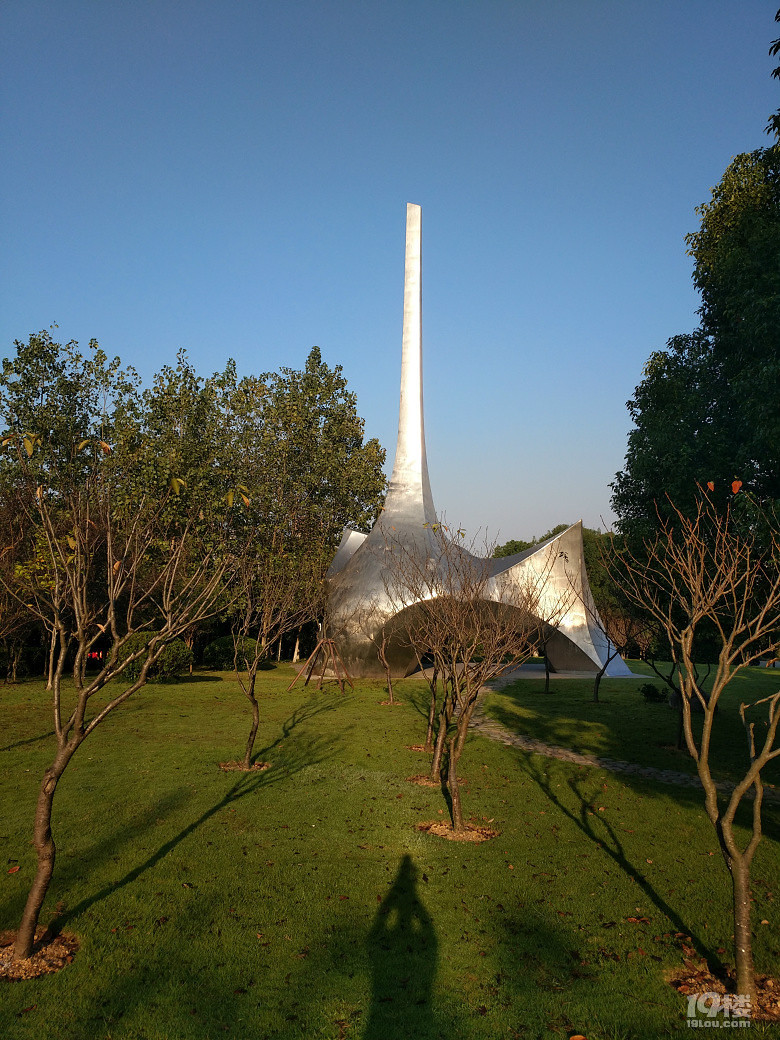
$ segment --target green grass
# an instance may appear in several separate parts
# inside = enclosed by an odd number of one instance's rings
[[[600,756],[696,775],[696,766],[687,751],[676,749],[677,715],[667,704],[647,703],[639,692],[642,682],[604,679],[601,684],[599,704],[592,701],[593,681],[586,678],[552,677],[549,694],[544,694],[544,679],[523,679],[490,696],[485,703],[488,715],[515,731],[529,734],[545,742]],[[712,739],[711,763],[716,779],[731,782],[742,778],[747,768],[747,741],[739,713],[740,701],[752,702],[777,692],[780,687],[780,671],[749,667],[739,673],[725,689],[719,702]],[[645,674],[660,690],[665,688],[647,665],[635,661],[630,663],[634,672]],[[780,762],[771,762],[763,774],[767,782],[780,786]],[[757,740],[765,728],[766,708],[757,708],[750,717],[756,720]],[[694,729],[698,737],[701,729],[701,716],[693,715]]]
[[[1,987],[0,1035],[15,1040],[212,1040],[221,1036],[382,1040],[561,1038],[580,1031],[591,1040],[664,1037],[685,1029],[685,1001],[665,983],[664,972],[681,965],[680,932],[712,961],[730,956],[728,878],[697,793],[530,755],[474,735],[463,752],[464,807],[478,822],[493,820],[501,836],[480,845],[450,843],[415,830],[415,823],[447,813],[440,790],[411,786],[405,778],[424,769],[425,757],[406,748],[423,736],[425,691],[416,679],[397,684],[402,707],[381,707],[382,684],[361,681],[353,694],[287,687],[292,673],[284,666],[260,676],[262,720],[257,751],[273,768],[254,775],[224,774],[216,763],[241,756],[248,723],[246,703],[228,674],[204,674],[189,682],[147,688],[109,719],[77,753],[56,794],[54,831],[60,852],[43,922],[63,903],[62,922],[83,944],[73,963],[57,975]],[[16,926],[34,867],[30,830],[38,783],[52,752],[49,706],[41,683],[0,690],[2,786],[0,790],[0,928]],[[644,726],[632,739],[622,719],[637,683],[605,683],[602,714],[579,710],[575,682],[557,684],[543,706],[517,689],[493,697],[489,710],[543,739],[569,734],[579,746],[666,765],[656,743],[670,719],[640,704]],[[780,873],[780,813],[771,807],[754,871],[757,967],[780,975],[776,881]],[[589,721],[587,742],[577,735],[581,716]]]

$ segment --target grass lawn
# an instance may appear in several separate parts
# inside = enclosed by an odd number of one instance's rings
[[[0,986],[0,1037],[16,1040],[213,1040],[218,1037],[413,1040],[472,1038],[660,1038],[686,1030],[686,1001],[665,983],[664,973],[682,965],[681,935],[712,962],[731,960],[729,881],[697,792],[534,756],[473,734],[462,757],[465,812],[502,832],[482,845],[451,843],[414,828],[447,812],[440,790],[411,786],[405,778],[424,769],[425,757],[406,748],[424,737],[425,690],[417,679],[398,683],[399,708],[382,707],[383,685],[365,680],[343,696],[335,688],[285,690],[293,671],[285,665],[261,674],[262,720],[257,752],[272,768],[255,774],[222,773],[216,763],[241,756],[249,719],[243,697],[228,673],[203,673],[186,682],[148,687],[111,717],[81,748],[62,780],[55,803],[56,873],[41,921],[48,922],[59,904],[63,929],[77,934],[82,947],[71,965],[56,975]],[[655,765],[683,768],[684,759],[658,746],[674,739],[673,713],[641,702],[635,681],[604,680],[601,706],[587,704],[588,684],[558,680],[545,698],[536,680],[526,680],[487,699],[492,717],[541,739]],[[50,712],[41,682],[0,689],[0,929],[16,927],[34,867],[30,824],[40,777],[52,754]],[[779,976],[780,810],[766,806],[765,832],[754,866],[755,955],[758,969]],[[771,1028],[752,1025],[751,1035],[773,1035]]]
[[[489,697],[485,703],[488,715],[515,731],[529,734],[548,743],[582,752],[696,775],[696,765],[686,750],[676,749],[677,715],[667,704],[647,703],[638,691],[643,684],[640,680],[602,680],[599,703],[592,701],[593,680],[552,676],[549,695],[544,694],[544,678],[524,679]],[[712,741],[711,764],[716,780],[727,782],[741,779],[747,768],[747,741],[739,713],[740,701],[752,702],[775,693],[780,689],[780,670],[751,667],[737,674],[720,697]],[[649,676],[647,680],[665,692],[664,685],[643,662],[631,661],[632,672]],[[780,761],[771,762],[762,774],[767,782],[780,786]],[[766,720],[766,709],[761,706],[748,718]],[[701,715],[693,715],[694,729],[698,737],[701,730]],[[757,725],[757,741],[762,728]]]

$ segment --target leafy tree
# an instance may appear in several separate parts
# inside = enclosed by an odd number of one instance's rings
[[[233,457],[241,458],[241,483],[228,491],[228,501],[242,506],[240,523],[252,532],[252,553],[243,554],[237,577],[239,591],[230,617],[236,652],[233,661],[240,686],[251,705],[252,722],[241,768],[251,769],[253,747],[259,721],[259,706],[255,694],[256,672],[284,636],[314,620],[321,613],[324,576],[344,526],[349,522],[370,526],[379,511],[386,482],[381,468],[386,455],[376,439],[363,441],[363,421],[357,414],[355,395],[349,391],[340,367],[330,369],[316,346],[310,352],[303,371],[289,369],[236,381],[224,376],[231,427],[225,434]]]
[[[779,110],[770,116],[766,130],[767,134],[773,134],[780,139],[780,108]],[[769,55],[773,57],[780,55],[780,37],[772,42],[769,51]],[[780,66],[773,68],[772,75],[775,78],[780,79]],[[780,23],[780,9],[775,16],[775,21]]]
[[[619,528],[639,545],[662,523],[676,516],[669,500],[685,513],[695,505],[698,486],[712,485],[720,505],[725,504],[735,479],[762,502],[780,498],[780,416],[775,399],[780,372],[780,145],[736,156],[713,191],[709,202],[698,208],[702,226],[686,239],[694,262],[694,282],[701,293],[700,326],[693,333],[672,338],[665,349],[652,354],[628,408],[635,425],[629,435],[625,466],[613,483],[613,507],[619,518]]]
[[[496,547],[493,553],[494,558],[501,558],[518,554],[532,547],[537,544],[535,539],[529,542],[521,540],[511,539],[505,543]]]
[[[228,512],[211,507],[210,487],[184,501],[144,438],[145,421],[134,374],[120,370],[118,359],[110,362],[93,340],[85,356],[74,342],[60,347],[44,332],[17,346],[17,357],[5,360],[0,378],[0,402],[7,425],[0,462],[0,480],[12,506],[6,539],[18,549],[13,572],[0,568],[3,591],[52,632],[52,707],[55,747],[40,786],[33,831],[38,863],[14,947],[14,960],[30,957],[40,911],[54,871],[56,849],[50,828],[56,788],[74,755],[110,713],[140,689],[170,642],[213,610],[231,562],[226,552]],[[106,648],[97,671],[88,673],[89,656],[98,646]],[[64,692],[67,663],[72,673],[73,694]],[[138,661],[137,678],[125,673]],[[146,634],[127,652],[138,632]]]
[[[377,439],[363,440],[364,423],[357,413],[356,396],[349,390],[340,365],[332,369],[323,361],[318,346],[311,349],[303,371],[287,368],[263,378],[262,422],[253,427],[259,434],[254,443],[251,471],[257,474],[255,485],[262,493],[262,511],[267,523],[296,537],[302,534],[335,546],[345,525],[369,528],[378,514],[387,482],[381,469],[386,456]]]

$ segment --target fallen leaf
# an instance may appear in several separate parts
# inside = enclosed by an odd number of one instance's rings
[[[20,865],[17,865],[12,867],[8,870],[8,874],[12,874],[18,872],[20,869]]]

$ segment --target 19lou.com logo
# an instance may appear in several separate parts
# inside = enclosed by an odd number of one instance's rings
[[[713,992],[688,995],[687,1022],[689,1027],[718,1029],[743,1028],[750,1026],[751,1003],[749,995],[735,994],[721,994]]]

